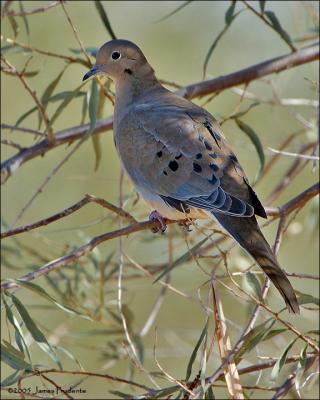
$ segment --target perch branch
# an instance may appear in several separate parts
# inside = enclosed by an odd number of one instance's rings
[[[176,91],[176,93],[186,98],[191,99],[207,95],[215,92],[219,92],[228,88],[242,84],[245,84],[251,81],[273,73],[278,73],[284,70],[303,64],[317,60],[319,56],[319,43],[310,46],[301,48],[297,52],[275,58],[252,66],[227,75],[189,85]],[[44,155],[48,151],[65,143],[69,143],[82,137],[89,128],[89,124],[87,124],[66,129],[55,134],[56,143],[53,145],[46,139],[18,153],[12,157],[4,161],[1,166],[1,184],[5,182],[23,163],[40,155]],[[95,134],[101,133],[112,128],[112,116],[111,117],[98,121],[94,133]]]
[[[21,280],[30,281],[70,263],[74,262],[94,249],[98,245],[105,241],[113,239],[117,237],[126,236],[132,233],[148,229],[156,228],[160,228],[160,223],[157,221],[145,221],[143,222],[135,223],[126,227],[110,232],[95,237],[87,243],[82,246],[63,256],[44,265],[38,269],[30,272],[20,278]],[[280,217],[284,212],[288,214],[294,210],[301,207],[309,201],[313,197],[319,193],[319,183],[317,183],[282,206],[274,209],[270,209],[272,217]],[[1,283],[1,289],[11,289],[19,286],[16,282],[5,281]],[[100,199],[97,201],[93,195],[88,197],[96,200],[89,200],[99,203],[101,200],[103,206],[108,204],[107,208],[110,209],[110,203],[104,203],[104,200]],[[64,212],[71,209],[80,203],[76,203],[76,204],[65,210],[60,213],[61,218],[73,212],[71,211],[64,215]],[[42,220],[30,225],[36,227],[45,225]],[[165,224],[169,225],[178,221],[167,220]],[[52,222],[60,218],[54,217],[53,221],[49,219],[53,217],[46,218],[46,221]],[[116,208],[111,210],[113,211],[119,214],[120,210]],[[4,237],[9,236],[8,232],[4,232]],[[23,231],[28,231],[29,230],[26,225]],[[20,231],[17,233],[22,233],[21,228],[14,229]]]

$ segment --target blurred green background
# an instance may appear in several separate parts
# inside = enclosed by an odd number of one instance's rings
[[[182,86],[202,80],[202,66],[209,47],[222,29],[229,2],[195,1],[162,22],[156,22],[183,3],[174,1],[102,1],[117,37],[131,40],[140,46],[159,77]],[[146,370],[159,371],[154,360],[155,325],[158,332],[157,357],[163,368],[171,375],[179,379],[184,377],[189,358],[204,325],[205,317],[196,291],[209,279],[194,262],[176,268],[171,277],[171,285],[191,296],[191,301],[168,290],[154,325],[143,340]],[[51,215],[71,205],[88,193],[104,198],[114,204],[118,204],[120,167],[110,131],[100,135],[103,155],[98,171],[94,172],[95,157],[91,140],[86,141],[50,181],[16,225],[27,224]],[[109,327],[105,324],[73,317],[56,308],[48,308],[49,303],[23,289],[17,293],[48,338],[69,350],[87,371],[102,371],[125,378],[130,378],[129,361],[123,346],[124,336],[92,333]],[[18,237],[22,255],[8,255],[12,265],[2,267],[2,278],[20,277],[28,269],[36,268],[98,235],[117,228],[117,224],[106,210],[92,204],[61,221]],[[235,20],[216,48],[207,68],[207,78],[220,76],[289,52],[288,46],[258,18],[246,10]],[[318,272],[318,254],[317,203],[314,199],[299,214],[289,227],[278,256],[280,263],[287,271],[314,274]],[[62,146],[23,165],[4,185],[1,192],[2,218],[9,226],[47,176],[69,151],[68,146]],[[277,149],[290,134],[304,127],[297,117],[297,113],[312,124],[316,125],[316,109],[311,107],[288,107],[260,104],[243,117],[244,121],[255,129],[264,147],[267,160],[272,156],[269,147]],[[46,12],[29,16],[30,36],[28,40],[21,18],[17,19],[20,29],[17,41],[42,49],[63,54],[71,54],[69,49],[79,47],[61,7],[57,6]],[[248,90],[259,96],[272,97],[274,88],[281,98],[299,98],[316,99],[317,94],[310,81],[318,80],[318,63],[310,63],[250,84]],[[160,286],[151,279],[144,278],[124,280],[123,300],[134,317],[131,331],[140,332],[160,291]],[[110,38],[92,1],[72,1],[65,4],[84,46],[99,47]],[[275,12],[284,27],[294,39],[306,35],[313,26],[317,2],[275,1],[267,2],[266,8]],[[124,239],[124,251],[142,265],[168,262],[168,235],[152,236],[151,232],[142,232]],[[2,79],[1,102],[2,122],[14,125],[18,118],[35,104],[16,78],[4,75]],[[223,126],[225,134],[252,182],[259,165],[256,152],[249,139],[229,120]],[[249,315],[250,307],[221,286],[220,290],[232,340],[234,344]],[[28,70],[40,70],[39,74],[27,80],[40,95],[63,67],[61,60],[34,54]],[[272,206],[280,205],[301,192],[316,181],[319,168],[310,162]],[[263,203],[293,161],[291,157],[282,156],[275,167],[255,188]],[[239,96],[227,89],[205,106],[216,118],[221,119],[233,112],[239,101]],[[80,387],[87,389],[87,398],[108,398],[108,390],[120,390],[130,393],[130,388],[104,380],[91,378],[81,383]],[[80,124],[82,99],[75,99],[54,123],[54,132]],[[87,69],[75,63],[69,66],[55,91],[75,90]],[[131,183],[125,178],[125,208],[140,220],[146,219],[149,213],[141,199],[136,205]],[[317,313],[304,309],[299,317],[285,314],[286,319],[304,332],[318,327]],[[258,347],[258,355],[277,357],[292,334],[286,333]],[[94,251],[95,258],[102,262],[112,253],[116,264],[118,240],[105,242]],[[116,313],[117,279],[110,279],[105,286],[106,316],[110,307]],[[294,288],[304,293],[318,295],[319,281],[290,278]],[[231,270],[243,269],[251,263],[238,248],[234,248],[229,257]],[[298,152],[302,144],[316,140],[316,130],[311,128],[293,141],[288,151]],[[2,138],[14,140],[26,147],[34,143],[33,136],[25,133],[2,131]],[[85,306],[90,308],[99,297],[95,285],[79,288]],[[187,251],[180,227],[174,227],[174,260]],[[22,68],[29,54],[11,51],[6,56],[16,68]],[[32,343],[31,351],[35,363],[51,365],[48,357]],[[273,308],[280,309],[283,302],[272,287],[268,299]],[[123,360],[114,360],[110,355],[110,342],[121,350]],[[277,225],[273,222],[264,231],[271,244],[274,240]],[[39,120],[35,114],[22,123],[24,127],[36,128]],[[58,382],[67,386],[77,381],[73,376],[56,376]],[[4,19],[1,32],[7,37],[14,37],[8,21]],[[207,375],[220,365],[216,348],[214,361],[207,365]],[[74,362],[60,352],[65,369],[76,369]],[[136,371],[134,380],[151,385],[145,373]],[[87,267],[87,273],[96,279],[97,271],[92,263],[81,260]],[[257,362],[257,353],[252,351],[241,366]],[[2,145],[2,161],[17,151]],[[23,1],[26,10],[38,7],[42,2]],[[104,116],[112,115],[112,105],[106,100]],[[208,272],[212,268],[210,259],[200,262]],[[245,378],[246,384],[255,384],[257,374]],[[35,283],[52,290],[44,277]],[[268,384],[270,370],[263,374],[261,383]],[[315,385],[306,396],[317,398],[317,390]],[[2,364],[2,377],[13,371]],[[257,391],[252,398],[265,398],[266,393]],[[125,277],[135,272],[131,267],[125,266]],[[3,337],[8,338],[4,318],[2,318]],[[55,103],[48,106],[49,117],[57,107]],[[303,346],[299,341],[292,354],[297,354]],[[224,395],[224,388],[215,390],[216,397]],[[38,381],[34,378],[24,383],[33,386]],[[14,239],[6,239],[8,247],[15,245]],[[158,384],[169,387],[169,382],[159,379]],[[244,100],[241,110],[253,102]],[[201,291],[205,300],[208,291],[207,287]],[[196,104],[203,104],[206,99],[196,99]],[[65,274],[72,276],[71,266]],[[282,377],[290,370],[285,367]],[[219,273],[225,272],[221,263]],[[113,267],[107,264],[106,273]],[[82,90],[90,89],[88,83]],[[250,2],[258,8],[257,2]]]

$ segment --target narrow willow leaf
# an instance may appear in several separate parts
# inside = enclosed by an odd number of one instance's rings
[[[90,125],[89,126],[89,131],[85,135],[91,135],[95,128],[97,119],[97,114],[99,99],[99,95],[97,83],[96,79],[92,80],[91,88],[89,96],[88,105]],[[95,156],[95,165],[94,170],[96,171],[100,163],[102,153],[101,149],[100,140],[98,135],[92,135],[92,142],[94,150]]]
[[[175,9],[171,12],[160,19],[155,21],[156,23],[161,22],[167,19],[173,15],[178,12],[192,2],[194,0],[188,0],[190,1],[186,1],[181,5]]]
[[[96,8],[103,23],[105,27],[112,39],[116,39],[116,36],[111,26],[111,24],[107,15],[103,7],[103,6],[99,0],[96,0],[95,3]]]
[[[132,399],[132,394],[126,393],[116,390],[109,390],[109,394],[110,393],[121,398],[126,399]]]
[[[281,354],[279,358],[273,368],[271,372],[270,379],[272,381],[276,381],[282,368],[285,363],[288,353],[298,338],[299,337],[297,337],[292,340],[289,343],[285,348]]]
[[[13,327],[15,331],[15,336],[16,342],[21,352],[26,353],[28,357],[30,364],[32,364],[31,361],[31,357],[21,328],[18,321],[17,320],[13,314],[12,311],[5,298],[5,296],[1,296],[6,310],[6,315],[10,323]]]
[[[190,255],[198,250],[212,235],[209,235],[202,240],[190,249],[175,261],[172,265],[167,268],[155,279],[153,283],[155,283],[159,280],[169,272],[173,270],[176,267],[183,263],[187,260],[189,259]]]
[[[2,388],[10,386],[16,383],[20,378],[20,372],[21,371],[17,370],[16,371],[8,376],[2,381],[1,382],[1,386]]]
[[[305,371],[307,360],[307,352],[308,344],[306,344],[301,351],[300,354],[299,360],[296,371],[295,383],[295,387],[297,391],[298,395],[300,392],[300,388],[301,380]]]
[[[262,341],[266,341],[277,335],[278,335],[287,331],[289,329],[283,328],[281,329],[275,329],[270,331],[263,337]]]
[[[41,287],[31,282],[30,282],[25,281],[17,279],[19,280],[10,280],[18,285],[32,291],[37,294],[56,305],[59,308],[65,311],[74,316],[78,316],[83,318],[86,319],[91,320],[91,319],[86,313],[85,315],[85,310],[78,310],[74,309],[58,300],[49,294]]]
[[[69,351],[63,347],[61,346],[54,346],[55,349],[60,351],[62,352],[73,361],[74,361],[79,368],[80,370],[84,371],[84,369],[83,367],[76,357]]]
[[[315,297],[311,295],[300,292],[296,290],[296,294],[298,295],[298,302],[300,305],[307,304],[314,304],[318,306],[320,306],[320,302],[319,298]]]
[[[48,102],[56,102],[58,101],[67,99],[71,97],[74,93],[73,91],[64,91],[62,92],[57,94],[53,96],[48,99]],[[25,113],[20,117],[18,119],[16,122],[14,127],[18,127],[24,120],[25,119],[34,112],[38,110],[37,106],[33,107]],[[79,97],[83,96],[87,93],[85,92],[81,92],[81,91],[76,94],[72,97]],[[51,121],[52,123],[52,118]]]
[[[203,67],[203,76],[205,77],[207,69],[208,64],[213,52],[216,47],[218,43],[222,37],[226,32],[229,28],[234,19],[243,11],[241,10],[234,14],[230,18],[228,22],[223,29],[218,35],[210,47],[205,58],[204,64]],[[233,2],[229,8],[230,10],[230,7],[232,12]],[[227,13],[231,14],[228,9]]]
[[[260,166],[254,181],[254,184],[258,181],[263,171],[265,164],[265,157],[263,148],[260,140],[258,135],[257,134],[250,126],[246,124],[242,121],[238,119],[234,119],[240,129],[247,135],[253,144],[257,152],[259,158]]]
[[[230,119],[236,119],[241,117],[245,115],[253,108],[259,105],[261,103],[259,102],[254,102],[250,104],[247,109],[246,109],[235,114],[231,116],[230,115]]]
[[[232,22],[236,4],[236,0],[232,0],[231,3],[231,4],[225,14],[225,24],[228,25]]]
[[[48,106],[50,97],[51,97],[53,92],[58,84],[65,71],[69,64],[67,64],[58,75],[46,88],[43,94],[42,95],[40,100],[45,110],[46,110],[47,106]],[[39,112],[39,124],[38,129],[40,129],[42,120],[41,114]]]
[[[266,1],[264,0],[259,0],[259,4],[261,13],[263,14],[265,9]]]
[[[96,47],[85,47],[85,51],[90,55],[94,57],[96,57],[97,53],[99,49]],[[73,53],[78,55],[79,54],[83,54],[83,53],[82,49],[69,48],[69,50]]]
[[[24,360],[23,353],[12,350],[12,348],[1,344],[1,360],[12,368],[16,370],[32,370],[32,369],[31,365]]]
[[[205,394],[205,399],[208,400],[215,400],[215,397],[213,391],[212,386],[209,386],[209,387]]]
[[[239,362],[243,355],[248,352],[252,350],[257,344],[261,342],[271,329],[273,325],[274,325],[276,321],[272,321],[272,317],[266,321],[262,323],[254,328],[245,336],[244,341],[241,347],[234,357],[234,361],[235,363]],[[270,324],[269,326],[267,325]]]
[[[271,11],[265,11],[264,13],[267,17],[271,23],[274,29],[281,37],[290,47],[290,48],[294,49],[294,47],[292,43],[292,41],[289,35],[282,27],[275,13]]]
[[[66,95],[64,99],[55,112],[50,121],[50,125],[51,127],[57,118],[58,118],[62,111],[66,110],[65,109],[74,98],[77,97],[78,94],[85,83],[83,83],[74,90],[68,93],[68,95]]]
[[[205,325],[198,340],[189,360],[187,368],[186,376],[185,380],[188,381],[190,377],[192,372],[192,368],[197,355],[197,353],[202,342],[204,338],[207,334],[208,327],[208,323],[209,321],[207,320]]]
[[[250,271],[248,271],[244,276],[244,284],[246,291],[255,297],[260,300],[262,300],[261,291],[261,287],[260,282],[255,274]]]
[[[83,100],[81,115],[81,118],[80,125],[83,125],[85,122],[86,117],[88,109],[88,104],[86,96],[85,96]]]
[[[12,300],[24,323],[26,327],[30,333],[41,349],[49,355],[53,361],[57,364],[60,369],[62,369],[62,366],[54,350],[47,340],[45,336],[42,332],[37,326],[24,306],[19,299],[15,295],[11,295]]]
[[[20,11],[23,15],[22,16],[26,32],[28,38],[29,40],[30,32],[29,26],[28,22],[27,17],[24,13],[25,12],[23,4],[23,1],[19,0],[19,5]]]
[[[15,40],[19,32],[19,28],[17,23],[15,19],[12,15],[8,14],[8,18],[9,22],[14,34],[14,38]]]

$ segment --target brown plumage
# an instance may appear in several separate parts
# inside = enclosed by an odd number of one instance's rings
[[[114,118],[114,141],[123,166],[139,192],[148,204],[164,217],[170,219],[185,219],[186,214],[191,218],[215,218],[222,226],[254,259],[276,286],[286,303],[289,311],[299,313],[299,306],[291,284],[277,262],[255,219],[255,215],[266,218],[266,213],[256,194],[250,186],[247,178],[236,157],[228,145],[217,121],[205,110],[164,88],[157,79],[152,68],[139,48],[133,43],[123,40],[113,40],[103,45],[97,55],[96,65],[84,76],[84,80],[97,73],[106,74],[114,80],[116,89],[116,98]]]

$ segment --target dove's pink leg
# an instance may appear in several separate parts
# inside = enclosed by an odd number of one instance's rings
[[[165,232],[165,231],[167,227],[165,218],[164,218],[155,210],[154,210],[150,213],[149,218],[150,221],[156,220],[160,222],[161,227],[160,229],[158,228],[157,227],[153,228],[152,229],[153,232],[156,233],[160,230],[161,230],[162,233]]]

